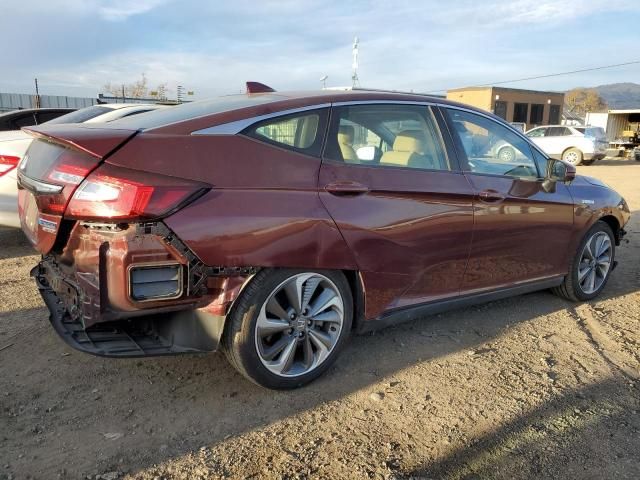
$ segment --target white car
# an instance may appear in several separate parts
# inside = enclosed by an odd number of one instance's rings
[[[26,152],[32,140],[31,136],[20,130],[0,132],[0,225],[20,228],[20,223],[17,208],[17,190],[16,167]],[[168,108],[164,105],[150,104],[107,104],[97,105],[74,111],[45,123],[50,124],[85,123],[98,123],[107,122],[161,108]]]
[[[604,130],[600,127],[579,127],[555,125],[533,128],[525,134],[552,158],[560,158],[574,165],[584,164],[589,165],[595,161],[605,157],[608,142]]]

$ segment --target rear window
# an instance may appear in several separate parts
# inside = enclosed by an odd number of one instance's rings
[[[118,125],[124,127],[130,127],[138,129],[148,129],[155,128],[208,115],[244,108],[285,99],[285,96],[274,94],[264,94],[250,95],[242,94],[240,95],[230,95],[207,100],[183,104],[170,108],[156,110],[147,114],[143,117],[126,118],[118,120]]]
[[[604,129],[600,127],[575,127],[575,129],[584,135],[589,137],[600,138],[605,137],[606,135]]]
[[[51,120],[47,122],[48,125],[55,124],[82,123],[113,110],[112,108],[104,106],[97,105],[78,110],[58,117],[58,118]]]

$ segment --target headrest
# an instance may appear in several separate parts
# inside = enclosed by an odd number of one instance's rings
[[[354,127],[350,125],[343,125],[339,127],[338,138],[338,142],[341,143],[352,144],[354,139],[355,131]]]
[[[393,146],[393,151],[408,152],[424,153],[425,145],[424,135],[422,131],[418,130],[406,130],[397,134]]]

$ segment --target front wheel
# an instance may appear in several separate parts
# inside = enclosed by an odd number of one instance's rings
[[[554,289],[555,293],[569,300],[576,301],[584,301],[593,299],[603,290],[608,280],[614,264],[615,252],[614,235],[609,225],[602,221],[598,221],[587,233],[583,239],[573,260],[569,271],[562,285]]]
[[[238,371],[250,380],[266,388],[283,389],[299,387],[315,379],[328,369],[335,360],[350,334],[353,312],[352,297],[348,282],[342,272],[318,270],[310,271],[283,269],[268,269],[260,272],[252,279],[235,303],[227,319],[223,341],[223,347],[230,362]]]

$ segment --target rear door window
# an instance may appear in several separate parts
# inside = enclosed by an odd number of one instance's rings
[[[325,158],[346,163],[379,167],[400,167],[427,170],[452,170],[436,121],[430,108],[426,106],[382,104],[335,107],[332,116],[332,124],[327,142]]]
[[[546,136],[566,136],[571,135],[571,132],[568,128],[564,127],[549,127]]]

